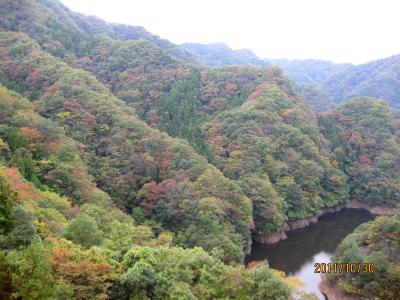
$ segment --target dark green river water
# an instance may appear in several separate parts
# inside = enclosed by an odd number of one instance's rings
[[[325,299],[318,289],[318,285],[320,281],[320,275],[314,272],[314,263],[329,263],[335,249],[344,237],[353,231],[356,227],[362,223],[372,220],[373,216],[368,211],[360,209],[345,209],[339,212],[327,214],[320,217],[317,223],[313,224],[308,227],[288,233],[288,238],[273,245],[263,245],[256,243],[253,244],[251,254],[246,258],[246,262],[265,259],[269,262],[270,267],[283,271],[290,276],[296,276],[302,280],[305,285],[305,290],[317,294],[320,299]]]

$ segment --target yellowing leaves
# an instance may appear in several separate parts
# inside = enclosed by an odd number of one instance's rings
[[[66,118],[70,117],[71,113],[69,112],[59,112],[61,113],[57,113],[56,116],[61,119],[66,119]]]
[[[103,124],[99,126],[100,131],[105,132],[110,130],[110,128],[107,124]]]
[[[231,152],[229,156],[230,156],[230,158],[236,159],[242,157],[242,152],[238,150],[235,150]]]
[[[0,138],[0,150],[5,149],[8,147],[6,143]]]
[[[280,181],[281,185],[286,187],[288,188],[292,187],[295,183],[294,178],[290,176],[284,176]]]
[[[292,108],[288,109],[286,109],[281,112],[280,115],[284,118],[286,119],[293,113],[294,109]]]

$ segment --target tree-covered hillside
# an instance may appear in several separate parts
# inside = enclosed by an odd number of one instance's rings
[[[36,109],[41,115],[54,121],[64,128],[67,135],[83,144],[86,150],[85,159],[99,187],[109,194],[116,204],[130,212],[135,208],[148,217],[178,231],[183,231],[178,237],[181,243],[187,245],[197,245],[201,243],[210,250],[220,244],[221,239],[226,240],[227,259],[241,260],[243,256],[242,249],[250,243],[250,229],[253,223],[251,202],[235,183],[231,182],[182,140],[175,140],[150,127],[138,120],[133,110],[116,98],[90,74],[85,71],[72,68],[60,60],[42,51],[38,45],[23,33],[0,33],[0,34],[1,55],[7,59],[0,62],[0,72],[3,77],[7,76],[9,86],[17,86],[27,95],[34,96]],[[208,220],[209,224],[201,224],[201,204],[207,200],[222,208],[223,217],[213,220]],[[205,238],[192,240],[192,232],[197,230]],[[214,239],[220,234],[220,239]],[[202,230],[196,226],[203,226]]]
[[[0,299],[301,299],[313,296],[302,294],[296,281],[268,267],[265,263],[243,266],[243,259],[255,236],[275,234],[285,229],[288,222],[316,216],[325,208],[343,204],[352,198],[369,204],[392,207],[400,202],[400,119],[383,101],[362,97],[322,115],[317,112],[310,105],[321,111],[331,109],[329,99],[311,85],[294,85],[277,66],[269,66],[247,51],[233,51],[216,44],[216,57],[205,54],[201,63],[191,52],[149,33],[140,27],[111,24],[96,18],[74,13],[56,0],[0,0]],[[316,63],[312,80],[322,82],[336,66]]]
[[[297,93],[301,96],[305,104],[317,112],[326,112],[331,110],[334,108],[334,104],[331,98],[328,96],[318,88],[313,85],[309,84],[295,84],[295,89]]]
[[[304,102],[310,107],[319,112],[323,112],[331,110],[334,106],[335,102],[329,93],[326,92],[322,87],[325,82],[332,76],[342,71],[344,72],[353,65],[349,64],[336,64],[329,61],[317,60],[308,59],[308,60],[271,59],[270,59],[265,60],[282,68],[287,76],[296,83],[297,92],[304,96]]]
[[[53,54],[62,57],[68,54],[74,54],[79,57],[83,57],[90,53],[91,48],[98,35],[105,35],[117,40],[144,40],[148,41],[162,49],[175,58],[191,63],[196,63],[197,59],[194,55],[182,48],[146,31],[143,27],[126,25],[120,24],[108,23],[96,17],[83,15],[72,11],[65,6],[60,1],[54,0],[27,0],[15,1],[1,0],[0,5],[2,17],[0,21],[0,25],[4,30],[20,31],[24,32],[36,40],[41,45]]]
[[[341,103],[350,98],[358,96],[368,96],[383,99],[391,106],[398,109],[400,106],[399,96],[400,92],[400,55],[396,55],[391,57],[360,65],[353,66],[341,72],[336,73],[325,81],[322,87],[323,91],[333,98],[336,103]]]
[[[87,154],[85,147],[80,143],[64,135],[65,129],[56,122],[40,116],[34,111],[35,106],[20,95],[1,86],[0,91],[1,122],[0,127],[0,298],[6,299],[172,299],[184,297],[192,299],[288,299],[295,293],[293,282],[280,273],[261,265],[248,268],[234,264],[223,264],[227,257],[223,248],[213,247],[211,256],[201,248],[185,249],[176,246],[174,234],[151,222],[143,222],[141,215],[136,215],[135,219],[121,211],[111,200],[109,196],[98,188],[87,170],[84,160]],[[213,236],[221,244],[228,233],[217,225],[219,221],[208,209],[219,198],[209,197],[200,201],[203,208],[201,215],[202,229],[207,230],[209,222],[213,220],[218,232],[224,232],[224,237]],[[196,229],[196,238],[200,238],[203,231]],[[221,208],[219,217],[225,214]],[[164,193],[160,187],[157,192]]]
[[[355,231],[344,239],[338,247],[333,258],[333,263],[349,264],[362,264],[372,268],[373,272],[343,272],[329,275],[329,280],[333,282],[342,290],[350,294],[367,298],[368,299],[400,299],[400,293],[400,213],[392,217],[382,217],[368,223],[360,225]]]
[[[398,109],[400,106],[399,102],[400,86],[400,55],[395,55],[386,59],[382,59],[359,65],[343,64],[335,64],[327,61],[311,60],[300,60],[272,59],[268,61],[283,68],[285,72],[300,88],[301,93],[307,94],[307,89],[303,90],[305,86],[312,86],[326,96],[320,100],[318,98],[304,99],[312,107],[322,111],[326,111],[330,108],[325,105],[327,101],[333,105],[338,105],[354,97],[361,96],[366,96],[383,99],[392,107]]]
[[[337,73],[346,70],[353,65],[349,64],[336,64],[329,61],[308,59],[306,60],[273,59],[267,58],[266,60],[284,69],[285,73],[294,81],[299,84],[305,84],[312,85],[317,87],[321,87],[328,78]]]
[[[270,79],[256,88],[241,106],[220,114],[204,127],[205,136],[214,155],[216,164],[227,177],[238,182],[247,195],[253,202],[254,217],[257,234],[265,234],[278,231],[284,227],[287,220],[293,220],[307,217],[316,214],[321,208],[340,204],[347,200],[348,194],[348,185],[346,176],[340,171],[333,155],[326,146],[326,141],[319,132],[315,113],[304,106],[294,93],[291,85],[286,78],[282,77],[280,69],[270,67]]]
[[[267,66],[269,63],[263,60],[258,58],[251,50],[245,49],[233,50],[223,43],[200,44],[192,43],[185,43],[181,45],[181,47],[191,52],[197,56],[202,64],[213,67],[219,66],[234,65],[241,65],[263,67]]]
[[[38,43],[44,51],[63,60],[73,67],[86,70],[95,74],[98,80],[106,84],[115,95],[136,107],[139,114],[142,115],[147,112],[157,99],[168,90],[174,81],[190,76],[189,66],[184,65],[181,61],[181,56],[174,56],[175,51],[167,50],[176,47],[180,52],[184,50],[168,42],[168,48],[158,44],[158,39],[150,34],[142,34],[143,29],[120,25],[110,24],[98,19],[82,15],[72,12],[57,0],[34,0],[12,1],[0,0],[2,16],[0,26],[2,30],[24,32]]]
[[[164,101],[175,85],[182,81],[193,80],[193,72],[200,72],[199,67],[184,63],[179,57],[158,43],[152,38],[134,33],[136,28],[127,26],[126,31],[117,30],[119,25],[110,24],[100,20],[74,13],[55,0],[26,0],[19,2],[1,1],[0,3],[3,8],[4,18],[0,23],[1,29],[9,31],[22,31],[35,40],[41,47],[45,51],[60,58],[74,68],[84,69],[95,75],[97,79],[106,85],[114,95],[128,103],[135,108],[139,116],[154,127],[165,128],[156,124],[161,115],[156,112],[160,101]],[[222,110],[231,102],[235,106],[262,80],[263,74],[262,70],[248,67],[229,67],[220,69],[208,70],[202,69],[201,76],[197,76],[196,81],[202,81],[194,84],[200,89],[196,93],[202,104],[199,114],[207,114]]]
[[[394,206],[400,202],[400,132],[399,121],[390,110],[384,101],[364,97],[351,100],[329,113],[320,116],[319,121],[321,130],[330,142],[330,146],[343,171],[349,176],[350,189],[350,197],[374,205],[383,205]]]

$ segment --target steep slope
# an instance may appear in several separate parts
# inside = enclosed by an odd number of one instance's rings
[[[366,64],[354,66],[337,73],[329,78],[323,83],[322,88],[327,94],[333,98],[336,103],[341,103],[345,100],[357,96],[369,96],[386,100],[391,107],[398,108],[400,107],[399,95],[400,93],[400,55],[396,55],[391,57],[371,62]]]
[[[198,70],[193,69],[191,78],[177,81],[172,85],[171,90],[159,99],[148,113],[147,120],[151,125],[160,129],[171,135],[184,138],[190,142],[200,153],[204,155],[210,160],[213,160],[205,141],[204,136],[201,131],[202,124],[219,113],[233,108],[242,104],[253,89],[259,84],[266,80],[270,76],[264,70],[251,67],[245,67],[231,66],[218,68]]]
[[[267,62],[260,59],[249,49],[245,49],[233,50],[223,43],[200,44],[194,43],[185,43],[180,46],[193,53],[198,57],[200,62],[206,66],[217,67],[215,66],[238,65],[242,65],[264,67],[268,65]]]
[[[281,274],[264,265],[246,269],[238,265],[226,265],[221,260],[222,252],[215,250],[213,257],[200,248],[186,250],[171,245],[172,235],[164,231],[153,232],[150,227],[138,224],[130,217],[113,205],[108,197],[99,198],[100,191],[94,184],[84,185],[90,178],[81,159],[85,154],[82,145],[65,136],[62,128],[54,122],[40,116],[32,109],[36,106],[20,95],[0,86],[0,283],[0,299],[18,298],[38,300],[43,299],[129,299],[135,297],[150,299],[167,299],[184,294],[199,298],[249,298],[258,295],[260,299],[271,297],[290,298],[295,291],[292,283]],[[64,176],[55,178],[51,175],[56,171]],[[54,189],[72,197],[60,196]],[[81,194],[74,189],[85,192]],[[64,181],[69,178],[74,181]]]
[[[318,88],[313,85],[309,84],[295,84],[295,89],[297,93],[301,96],[305,104],[317,112],[324,112],[332,110],[334,106],[333,100]]]
[[[384,101],[365,97],[361,97],[349,101],[328,114],[321,115],[319,119],[320,129],[330,142],[330,146],[342,168],[348,175],[351,188],[350,196],[355,199],[363,201],[373,205],[381,205],[394,206],[400,202],[400,132],[399,122]]]
[[[269,62],[282,68],[287,76],[296,83],[296,91],[303,96],[304,103],[318,112],[328,111],[334,107],[334,101],[326,91],[322,87],[326,80],[338,73],[347,69],[353,65],[349,64],[336,64],[329,61],[317,60],[299,60],[277,59],[265,59]]]
[[[242,202],[247,200],[239,188],[203,160],[186,144],[151,129],[136,119],[134,111],[116,98],[92,76],[83,70],[73,69],[58,59],[42,51],[36,43],[22,33],[0,32],[0,72],[4,81],[36,99],[33,103],[0,85],[0,298],[45,299],[168,299],[187,297],[194,299],[298,299],[302,294],[295,281],[270,268],[264,263],[246,267],[231,262],[242,258],[242,248],[248,238],[233,233],[233,224],[222,224],[221,219],[230,218],[245,232],[247,226],[239,220],[243,217],[251,215],[251,208]],[[109,191],[114,183],[118,192],[122,181],[131,179],[125,172],[133,170],[143,177],[152,167],[157,181],[151,181],[151,173],[137,195],[144,212],[157,210],[163,214],[141,225],[143,214],[134,213],[137,222],[117,208],[96,185],[104,178],[102,173],[112,171],[108,184],[98,184]],[[170,208],[181,227],[171,226],[178,231],[175,235],[165,231],[154,220],[164,221]],[[209,250],[212,255],[200,248],[184,249],[170,244],[178,243],[188,246],[200,245]],[[93,183],[84,162],[97,167],[89,168],[97,178]],[[111,188],[110,196],[114,201],[124,199]],[[98,168],[97,159],[101,160],[104,169]],[[232,213],[237,205],[239,214]],[[79,142],[65,136],[75,136]],[[228,202],[232,195],[236,203]],[[129,162],[132,156],[138,159]]]
[[[163,233],[158,240],[152,232],[151,227],[134,225],[134,220],[116,207],[111,201],[110,197],[96,186],[82,159],[85,155],[83,145],[64,135],[64,129],[53,122],[38,115],[34,110],[34,105],[20,95],[0,85],[0,213],[0,220],[6,220],[6,227],[2,222],[0,228],[0,262],[2,271],[9,269],[8,275],[0,272],[0,296],[9,299],[10,294],[35,299],[42,299],[48,297],[58,299],[71,299],[67,297],[71,292],[79,299],[86,299],[92,297],[106,297],[108,290],[115,278],[118,267],[108,259],[111,250],[115,258],[124,254],[129,246],[143,240],[149,245],[171,239],[169,233]],[[110,227],[126,229],[124,240],[119,239]],[[87,247],[104,245],[104,249],[98,250],[95,256],[92,250],[81,249],[80,245]],[[83,224],[75,232],[71,229],[85,219]],[[45,248],[36,235],[45,240]],[[6,195],[12,202],[3,202]],[[66,236],[73,244],[62,239]],[[3,254],[2,250],[7,250],[7,255]],[[15,274],[9,279],[9,274]],[[4,210],[7,204],[9,209]]]
[[[11,1],[0,0],[1,16],[0,26],[3,30],[18,31],[24,32],[36,41],[44,51],[61,58],[71,66],[93,72],[99,80],[108,85],[115,95],[137,107],[139,115],[143,116],[161,95],[170,89],[171,83],[190,75],[187,66],[156,45],[154,39],[134,35],[135,28],[127,29],[127,36],[119,40],[121,34],[116,34],[111,28],[117,26],[95,19],[74,13],[56,0],[37,0]]]
[[[138,115],[150,125],[164,131],[173,136],[184,138],[202,154],[210,158],[209,152],[204,142],[200,127],[204,120],[216,113],[241,104],[253,88],[263,80],[264,72],[260,69],[249,67],[228,67],[212,69],[199,69],[179,61],[157,46],[153,40],[128,40],[112,25],[99,20],[75,14],[56,1],[27,0],[23,7],[16,3],[3,2],[5,16],[1,26],[6,29],[22,31],[36,40],[44,51],[61,58],[72,67],[86,70],[95,75],[98,80],[107,85],[113,94],[135,108]],[[95,22],[96,26],[92,27],[91,22]],[[34,93],[29,97],[35,99]],[[13,16],[19,16],[11,20]],[[184,86],[190,86],[190,90]]]
[[[38,41],[40,45],[45,47],[54,54],[58,56],[64,56],[71,52],[80,57],[86,56],[90,51],[91,45],[98,35],[106,35],[114,39],[121,40],[146,40],[156,45],[175,58],[192,63],[196,63],[196,58],[190,52],[186,51],[182,48],[148,32],[142,27],[108,23],[96,17],[88,16],[73,12],[57,0],[32,0],[12,1],[0,0],[1,16],[0,25],[4,30],[21,31],[26,33],[31,37]]]
[[[255,234],[262,235],[278,231],[283,229],[287,220],[291,221],[315,215],[323,208],[333,206],[346,201],[348,192],[346,180],[346,176],[339,170],[331,152],[327,149],[325,140],[319,132],[317,124],[316,115],[299,101],[287,79],[282,77],[280,69],[269,67],[270,79],[256,88],[241,106],[220,114],[204,127],[205,135],[215,157],[216,163],[226,176],[236,181],[253,201],[254,208]]]
[[[295,82],[300,85],[305,84],[313,85],[319,87],[323,85],[328,78],[337,73],[343,71],[352,66],[351,64],[336,64],[329,61],[307,59],[309,60],[300,60],[278,59],[272,59],[266,58],[265,60],[280,67],[284,69],[285,73]]]
[[[0,215],[1,219],[0,244],[0,297],[4,299],[17,298],[38,300],[43,299],[104,299],[126,300],[131,299],[168,299],[190,295],[195,299],[236,299],[242,297],[246,299],[297,299],[298,287],[281,273],[261,264],[248,268],[235,264],[225,265],[218,256],[217,250],[214,257],[200,248],[185,249],[171,245],[171,235],[165,232],[155,235],[149,227],[135,224],[131,218],[112,206],[91,203],[81,206],[72,206],[68,199],[53,192],[37,190],[29,181],[24,180],[15,167],[3,167],[0,162]]]
[[[360,225],[356,230],[342,241],[335,252],[333,259],[333,263],[341,264],[344,268],[350,268],[354,263],[357,271],[359,263],[361,272],[339,272],[328,275],[329,280],[337,285],[338,288],[350,294],[363,297],[370,299],[398,299],[400,295],[400,215],[398,212],[394,217],[382,217],[368,223]]]
[[[117,204],[131,212],[135,207],[148,217],[160,222],[167,228],[182,232],[177,238],[182,244],[190,246],[201,245],[209,251],[216,247],[224,249],[227,260],[242,260],[242,248],[250,243],[249,229],[252,225],[251,203],[238,186],[223,176],[217,169],[210,165],[185,142],[173,139],[149,127],[135,117],[135,112],[115,97],[91,75],[82,70],[72,68],[58,59],[42,51],[39,45],[22,33],[2,32],[0,36],[0,54],[2,58],[0,65],[0,75],[7,79],[8,85],[20,88],[24,94],[36,99],[35,105],[42,116],[53,120],[65,128],[66,134],[85,145],[86,152],[85,159],[99,187],[108,193]],[[203,219],[203,214],[212,208],[221,208],[219,219]],[[194,231],[198,235],[194,239]]]
[[[93,177],[88,174],[88,169],[82,158],[84,154],[83,145],[64,135],[64,129],[53,122],[40,116],[34,112],[32,103],[13,92],[0,85],[0,121],[1,159],[3,163],[10,161],[17,166],[24,178],[34,183],[37,188],[49,187],[61,194],[66,195],[76,204],[91,203],[111,203],[109,196],[97,188],[93,181]]]

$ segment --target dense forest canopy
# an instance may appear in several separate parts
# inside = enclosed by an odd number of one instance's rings
[[[361,97],[349,101],[332,112],[320,115],[319,121],[321,130],[330,142],[330,146],[345,173],[350,177],[350,196],[373,205],[383,204],[393,206],[399,203],[400,199],[400,168],[400,149],[399,144],[400,132],[399,121],[384,101],[365,97]]]
[[[297,93],[304,95],[304,103],[319,112],[329,111],[335,106],[357,96],[367,96],[386,100],[390,106],[397,109],[399,108],[400,77],[400,55],[395,55],[390,57],[359,65],[353,65],[349,63],[333,63],[329,61],[309,59],[301,60],[279,59],[270,58],[260,59],[248,49],[238,50],[233,50],[223,44],[196,44],[186,43],[181,46],[199,56],[199,61],[208,66],[241,65],[264,67],[272,64],[281,67],[286,75],[296,84]]]
[[[379,218],[373,221],[361,225],[351,234],[346,237],[338,247],[333,258],[333,263],[337,262],[346,263],[358,263],[373,264],[374,272],[364,273],[338,273],[329,275],[329,280],[337,284],[340,289],[351,294],[372,299],[397,299],[400,295],[400,259],[399,255],[400,251],[400,213],[390,218]]]
[[[185,49],[193,53],[198,57],[200,62],[205,65],[215,67],[215,66],[238,65],[249,65],[253,66],[264,67],[268,65],[268,62],[259,58],[249,49],[245,49],[233,50],[223,43],[200,44],[190,43],[185,43],[180,46]]]
[[[222,202],[216,197],[206,197],[199,199],[198,208],[189,208],[192,212],[190,219],[199,214],[185,232],[174,234],[154,220],[145,220],[145,215],[137,211],[134,218],[125,213],[112,202],[113,198],[95,186],[92,176],[87,173],[90,168],[83,158],[87,155],[81,143],[64,135],[66,130],[55,122],[40,116],[33,110],[34,105],[20,95],[0,87],[0,102],[2,117],[0,147],[0,219],[1,223],[0,240],[0,294],[2,298],[19,297],[26,299],[89,299],[93,297],[101,299],[147,299],[172,299],[183,295],[201,299],[210,297],[227,298],[241,294],[245,299],[258,292],[258,298],[285,299],[293,293],[291,281],[278,272],[261,265],[247,270],[235,264],[228,265],[223,262],[241,259],[243,239],[235,233],[232,225],[225,227],[221,221],[228,213],[217,207]],[[153,180],[139,191],[147,201],[145,209],[151,209],[157,193],[161,193],[166,201],[172,191],[176,197],[184,186],[171,179],[158,185]],[[200,248],[184,249],[177,246],[181,243],[191,243],[186,246],[196,246],[202,239],[204,243],[202,248],[211,250],[209,254]],[[205,186],[209,177],[199,179],[198,186]],[[194,198],[183,200],[188,205],[194,204]],[[214,212],[215,208],[222,210],[216,219]],[[217,170],[210,170],[214,178],[218,178]],[[171,271],[178,263],[180,268]],[[161,212],[165,215],[165,205]],[[170,206],[175,212],[177,207]]]
[[[358,67],[312,62],[303,71],[309,82],[292,83],[281,69],[257,58],[253,53],[245,50],[233,51],[224,45],[175,45],[148,32],[142,27],[114,24],[73,12],[56,0],[0,0],[0,299],[313,299],[313,295],[303,293],[297,281],[271,268],[264,262],[244,267],[243,261],[254,237],[283,231],[289,222],[317,215],[324,209],[341,205],[352,199],[372,205],[395,207],[400,201],[400,118],[384,101],[366,97],[357,97],[336,108],[324,92],[331,73],[348,71]],[[395,106],[386,95],[397,94],[396,66],[394,62],[379,68],[384,75],[389,68],[394,88],[381,96]],[[379,282],[373,289],[377,295],[395,293]],[[335,278],[349,291],[345,278]],[[344,98],[354,95],[342,88]],[[354,291],[360,294],[361,282]]]
[[[400,55],[395,55],[388,58],[382,59],[359,65],[343,64],[335,64],[327,61],[309,60],[269,60],[284,69],[288,76],[298,84],[301,91],[310,86],[324,94],[325,98],[313,97],[305,102],[314,108],[320,111],[326,111],[331,108],[325,104],[327,99],[331,105],[338,105],[354,97],[361,96],[366,96],[383,99],[392,107],[398,109],[400,106],[399,98],[400,86]]]

